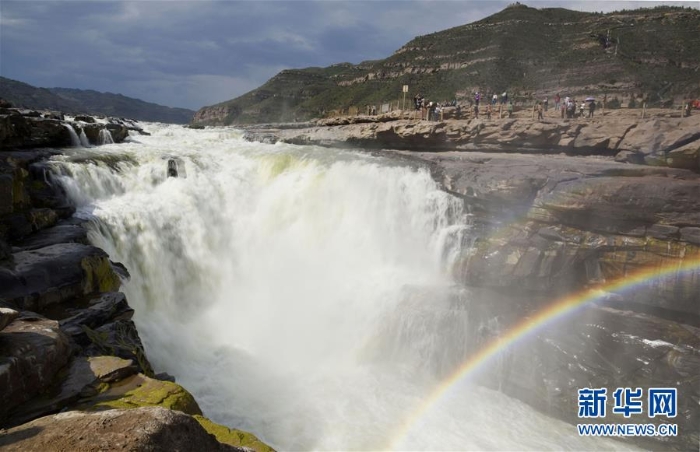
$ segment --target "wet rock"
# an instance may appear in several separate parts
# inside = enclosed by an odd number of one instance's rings
[[[176,378],[172,375],[171,375],[166,372],[160,372],[154,376],[154,378],[163,381],[167,381],[175,383],[176,382]]]
[[[180,451],[184,452],[219,451],[244,451],[245,449],[220,443],[211,435],[192,417],[182,413],[159,407],[147,407],[130,410],[112,410],[94,413],[71,411],[41,418],[26,424],[4,431],[0,435],[0,447],[8,451],[34,451],[57,450],[93,451],[121,449],[132,451]]]
[[[69,132],[64,126],[62,122],[56,120],[14,115],[7,115],[5,116],[0,116],[0,148],[23,148],[46,147],[66,147],[71,145],[71,138]]]
[[[48,119],[52,119],[59,120],[63,121],[65,118],[64,114],[60,112],[47,112],[42,115],[43,118]]]
[[[61,332],[57,322],[36,316],[30,317],[24,317],[14,321],[0,332],[0,385],[3,389],[0,393],[0,423],[6,418],[10,410],[48,388],[59,369],[67,363],[71,353],[71,348],[67,337]]]
[[[120,143],[124,141],[128,137],[129,129],[123,125],[109,123],[105,126],[107,130],[111,133],[113,141],[116,143]],[[141,129],[140,128],[140,133],[146,135],[150,135]]]
[[[78,115],[74,117],[75,121],[80,121],[91,124],[96,122],[95,118],[91,116],[85,115]]]
[[[40,310],[50,305],[80,296],[98,292],[107,292],[117,290],[121,282],[113,269],[105,252],[95,247],[75,243],[53,245],[35,250],[18,252],[13,255],[14,265],[11,269],[0,268],[0,296],[21,309]]]

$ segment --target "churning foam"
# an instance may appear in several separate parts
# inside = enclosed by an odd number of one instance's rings
[[[469,230],[461,202],[440,190],[428,172],[367,155],[312,147],[246,143],[234,129],[187,130],[179,126],[147,125],[153,136],[134,136],[126,143],[76,151],[60,159],[64,184],[79,207],[79,214],[95,219],[90,239],[128,267],[132,279],[122,287],[136,311],[135,319],[155,368],[171,373],[194,394],[206,414],[221,423],[249,430],[283,450],[376,450],[386,446],[407,415],[428,396],[450,362],[460,362],[459,347],[445,353],[450,342],[468,343],[467,308],[442,296],[453,286],[447,271],[468,241]],[[537,413],[527,405],[488,389],[463,384],[403,447],[422,450],[610,448],[619,444],[577,436],[574,427]],[[166,178],[167,159],[177,156],[185,165],[187,178]],[[390,341],[392,347],[366,349]],[[381,340],[394,333],[398,340]]]

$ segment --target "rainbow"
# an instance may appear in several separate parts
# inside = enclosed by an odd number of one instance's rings
[[[582,307],[603,297],[606,293],[630,290],[639,286],[668,277],[700,269],[700,256],[683,262],[674,262],[665,266],[641,269],[626,276],[598,287],[584,290],[580,292],[568,295],[556,301],[534,315],[523,320],[508,331],[487,345],[470,358],[439,384],[419,406],[403,422],[392,437],[389,449],[394,451],[413,428],[446,394],[452,387],[473,374],[501,352],[538,331],[543,327],[573,312]]]

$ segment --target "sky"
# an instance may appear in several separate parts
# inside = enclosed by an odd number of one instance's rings
[[[168,106],[196,109],[235,98],[261,85],[281,70],[385,58],[415,37],[476,21],[501,10],[514,1],[428,0],[332,0],[316,1],[296,0],[274,1],[143,0],[137,1],[98,0],[84,1],[62,0],[0,0],[0,75],[36,86],[88,89],[117,93]],[[699,7],[699,1],[601,1],[569,0],[519,1],[533,7],[563,7],[576,10],[605,12],[666,4]]]

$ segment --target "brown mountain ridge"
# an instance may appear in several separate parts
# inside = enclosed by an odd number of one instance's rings
[[[507,91],[519,103],[545,96],[564,95],[606,95],[624,102],[647,102],[649,106],[670,105],[684,98],[700,96],[700,13],[697,9],[667,6],[620,11],[606,14],[574,11],[560,8],[537,9],[516,3],[493,15],[476,22],[415,38],[384,60],[368,61],[357,64],[341,63],[327,67],[284,70],[260,87],[237,98],[200,109],[194,117],[194,123],[215,125],[299,121],[328,115],[332,111],[399,100],[402,85],[410,85],[409,97],[420,91],[427,99],[440,101],[469,98],[474,90],[487,93]]]

